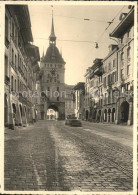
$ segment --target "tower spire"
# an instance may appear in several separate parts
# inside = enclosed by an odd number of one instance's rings
[[[43,48],[43,52],[42,56],[44,59],[44,46]]]
[[[55,45],[56,38],[54,30],[54,26],[53,17],[53,9],[52,12],[52,20],[51,33],[49,37],[50,41],[50,43],[54,43]]]

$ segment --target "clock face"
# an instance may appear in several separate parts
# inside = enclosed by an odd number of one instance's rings
[[[55,71],[56,73],[55,69],[53,69],[50,71],[52,76],[55,76]]]

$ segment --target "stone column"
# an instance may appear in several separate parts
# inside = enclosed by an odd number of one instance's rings
[[[130,102],[129,105],[129,111],[128,118],[127,125],[132,125],[133,123],[133,102]]]
[[[116,107],[116,113],[115,124],[119,124],[120,122],[120,106],[119,102],[117,102]]]
[[[23,126],[27,126],[27,122],[26,115],[24,107],[23,106],[23,110],[22,121]]]
[[[15,124],[15,122],[13,118],[13,112],[12,108],[11,95],[9,97],[9,125],[8,123],[9,128],[14,130]]]
[[[16,107],[16,124],[21,126],[22,124],[21,112],[20,111],[19,104],[17,102]]]

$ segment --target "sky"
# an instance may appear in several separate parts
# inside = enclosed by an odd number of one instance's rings
[[[109,51],[108,46],[111,44],[116,44],[116,42],[110,39],[109,35],[117,25],[119,22],[119,17],[122,12],[128,12],[128,6],[122,5],[54,5],[53,7],[50,5],[29,5],[29,9],[33,36],[34,40],[33,44],[39,47],[40,57],[42,56],[44,50],[45,54],[49,45],[49,41],[48,39],[51,31],[52,15],[52,8],[53,10],[54,26],[55,30],[55,34],[57,38],[56,44],[64,59],[66,63],[65,68],[65,84],[75,85],[79,82],[85,82],[84,74],[86,73],[86,69],[92,65],[95,58],[105,58]],[[109,23],[108,22],[112,21],[115,16],[115,18],[113,22],[105,32],[105,30]],[[99,47],[97,50],[95,47],[95,42],[98,42]],[[89,21],[83,19],[90,19]],[[82,42],[86,40],[88,42]]]

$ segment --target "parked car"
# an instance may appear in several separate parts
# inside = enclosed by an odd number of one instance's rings
[[[76,119],[66,119],[65,125],[67,125],[77,127],[81,127],[82,125],[81,121],[80,121]]]

